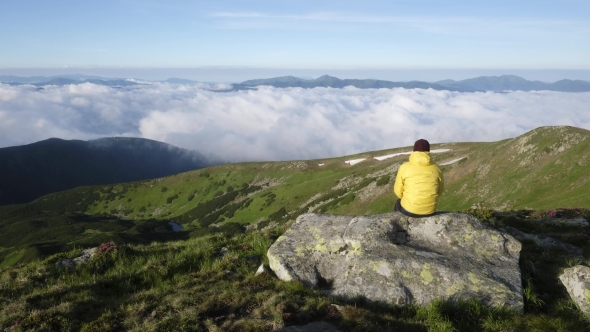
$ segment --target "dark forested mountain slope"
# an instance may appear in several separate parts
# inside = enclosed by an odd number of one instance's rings
[[[0,148],[0,205],[24,203],[49,193],[65,190],[80,186],[119,183],[161,177],[210,166],[212,164],[198,153],[148,139],[116,137],[118,138],[104,138],[90,141],[50,139],[27,145],[4,148]]]

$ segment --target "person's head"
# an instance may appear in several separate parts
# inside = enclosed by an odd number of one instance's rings
[[[430,145],[428,141],[424,139],[420,139],[416,141],[414,145],[414,151],[430,152]]]

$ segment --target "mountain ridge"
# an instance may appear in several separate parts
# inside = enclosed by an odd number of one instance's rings
[[[87,141],[52,138],[27,145],[0,148],[0,173],[11,175],[0,178],[0,205],[25,203],[49,193],[86,185],[97,185],[140,180],[175,174],[212,165],[205,157],[196,152],[178,148],[165,143],[141,138],[113,137]]]
[[[359,88],[405,88],[410,89],[415,88],[456,91],[461,92],[483,92],[488,91],[501,92],[509,90],[517,90],[526,91],[543,90],[567,92],[586,92],[590,91],[590,82],[579,80],[569,80],[565,79],[552,83],[546,83],[539,81],[529,81],[521,77],[513,75],[491,76],[484,76],[458,81],[448,79],[431,83],[419,81],[397,82],[383,80],[367,79],[341,79],[327,75],[323,75],[315,79],[307,80],[291,76],[287,76],[264,79],[258,79],[241,82],[239,86],[248,86],[253,87],[263,85],[268,85],[280,88],[293,87],[311,88],[322,87],[342,88],[346,86],[353,86]]]
[[[590,92],[590,81],[565,79],[549,83],[538,81],[530,81],[516,75],[482,76],[458,81],[449,79],[434,82],[416,81],[409,81],[397,82],[385,80],[369,79],[342,79],[328,75],[324,75],[314,79],[305,79],[293,76],[285,76],[263,79],[254,79],[232,84],[232,89],[226,91],[250,90],[262,85],[268,85],[280,88],[296,87],[307,88],[323,87],[342,88],[348,86],[352,86],[363,89],[374,88],[401,88],[412,89],[416,88],[425,89],[444,90],[462,92],[479,92],[492,91],[496,92],[513,91],[533,91],[542,90],[566,92]],[[66,75],[21,77],[12,75],[0,75],[0,82],[11,85],[20,85],[29,84],[39,87],[50,85],[63,85],[89,83],[114,87],[122,87],[144,84],[131,80],[79,74]],[[195,84],[201,82],[193,80],[180,78],[170,78],[156,82],[174,84]]]

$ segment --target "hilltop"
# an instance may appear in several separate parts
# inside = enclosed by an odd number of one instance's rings
[[[49,193],[61,191],[81,186],[110,184],[162,177],[209,166],[214,164],[203,156],[196,152],[178,148],[171,145],[147,139],[119,137],[113,137],[87,141],[75,140],[65,140],[54,138],[22,146],[0,148],[0,174],[7,175],[0,177],[0,205],[26,203]]]

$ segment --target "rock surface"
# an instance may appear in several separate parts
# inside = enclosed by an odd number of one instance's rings
[[[523,305],[521,275],[518,263],[522,245],[510,235],[486,227],[473,216],[459,213],[442,214],[424,218],[409,218],[399,213],[398,212],[369,216],[356,216],[309,214],[301,215],[296,221],[268,250],[270,267],[280,279],[287,281],[299,280],[306,285],[323,289],[332,295],[351,298],[359,295],[378,303],[403,305],[408,304],[426,304],[438,298],[475,298],[489,305],[506,305],[522,311]]]
[[[265,268],[264,264],[261,264],[255,273],[255,276],[257,276],[263,273],[266,273],[267,271],[266,266]]]
[[[582,217],[578,217],[580,218],[573,218],[569,219],[561,218],[541,218],[536,220],[535,222],[555,225],[572,226],[585,227],[590,225],[586,219]]]
[[[300,326],[291,326],[275,330],[272,332],[341,332],[335,326],[329,323],[322,321],[317,322],[313,322],[306,325]]]
[[[56,263],[55,265],[60,268],[74,268],[78,265],[84,264],[91,260],[94,255],[98,252],[98,247],[96,247],[92,248],[86,249],[82,251],[82,255],[73,259],[65,259]]]
[[[559,279],[566,288],[570,296],[580,309],[583,312],[587,315],[590,315],[590,267],[579,265],[572,267],[564,270],[563,274],[559,276]]]
[[[583,249],[574,245],[562,242],[553,238],[542,235],[533,234],[525,233],[515,228],[511,227],[506,227],[505,231],[517,239],[521,241],[526,240],[531,240],[538,246],[551,249],[559,249],[567,252],[569,256],[576,257],[583,257]]]

